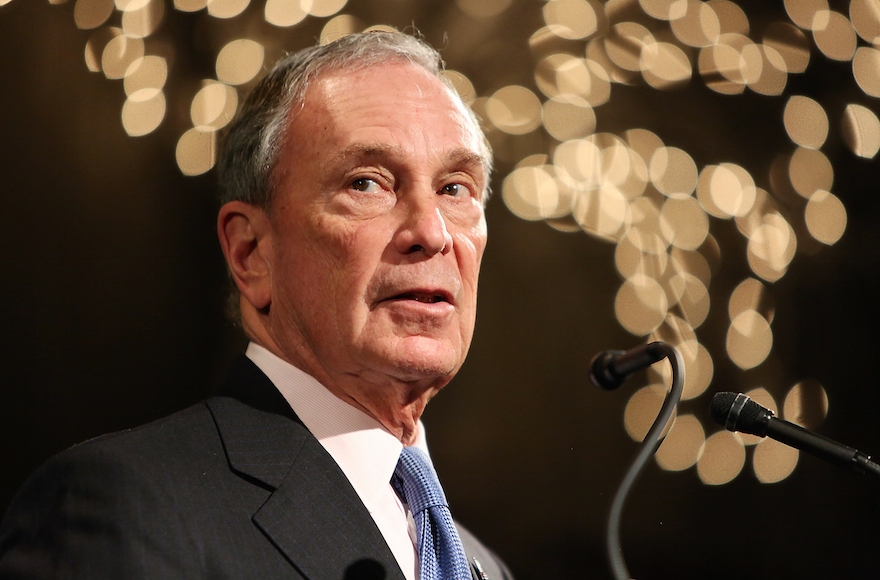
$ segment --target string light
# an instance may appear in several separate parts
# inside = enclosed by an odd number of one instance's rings
[[[856,86],[868,99],[880,95],[880,0],[851,0],[848,14],[831,10],[825,0],[784,0],[786,19],[762,23],[759,38],[743,8],[728,0],[647,0],[601,3],[595,0],[545,0],[535,31],[525,40],[534,58],[533,78],[479,92],[464,73],[452,70],[445,73],[482,119],[498,159],[512,167],[501,183],[501,199],[511,212],[525,220],[544,221],[559,231],[578,231],[615,246],[614,261],[621,280],[613,308],[620,325],[635,336],[666,341],[682,349],[687,372],[683,401],[699,399],[714,378],[714,356],[724,356],[744,370],[759,367],[772,356],[774,307],[771,286],[786,274],[800,245],[834,245],[846,231],[847,210],[834,192],[834,168],[825,149],[835,131],[853,155],[872,160],[880,150],[880,119],[865,103],[850,102],[838,119],[818,100],[802,94],[785,95],[791,76],[806,72],[813,53],[828,60],[849,63]],[[312,19],[326,19],[319,36],[322,44],[361,30],[394,30],[386,24],[367,22],[369,11],[344,13],[345,0],[75,0],[74,26],[91,32],[83,52],[87,69],[122,82],[126,97],[121,113],[122,128],[131,136],[147,136],[165,123],[179,135],[174,156],[183,175],[201,175],[215,166],[217,132],[233,118],[241,95],[254,83],[290,28]],[[738,159],[722,158],[700,166],[693,152],[665,143],[661,135],[641,127],[619,133],[596,132],[619,87],[640,85],[663,93],[698,84],[720,95],[760,94],[784,105],[779,125],[791,147],[777,152],[766,168],[770,183],[763,183]],[[766,483],[781,481],[794,470],[798,456],[785,448],[723,431],[707,435],[696,416],[685,413],[676,419],[656,458],[662,468],[679,472],[694,466],[701,481],[716,486],[735,479],[747,462],[746,447],[754,447],[752,462],[756,479]],[[206,28],[216,23],[214,78],[198,78],[185,103],[173,102],[167,85],[176,73],[170,43],[154,42],[173,12],[204,13]],[[713,307],[724,308],[721,289],[711,287],[723,252],[712,230],[723,221],[733,221],[745,244],[723,248],[726,254],[743,250],[752,274],[728,292],[725,353],[711,353],[697,338]],[[638,440],[660,406],[667,370],[658,370],[652,384],[632,395],[623,418],[628,433]],[[785,416],[803,417],[814,425],[826,415],[829,401],[822,387],[810,381],[793,386],[785,397]],[[461,23],[490,23],[512,12],[512,0],[455,0]],[[762,389],[752,397],[775,410],[773,395]]]

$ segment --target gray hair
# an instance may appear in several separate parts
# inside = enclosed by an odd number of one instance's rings
[[[303,101],[307,88],[322,73],[341,70],[357,70],[385,62],[407,61],[423,68],[449,87],[454,96],[460,99],[448,77],[443,73],[444,64],[438,52],[423,41],[407,34],[379,31],[347,35],[334,42],[305,49],[283,57],[249,95],[235,119],[226,132],[219,157],[219,179],[221,190],[221,203],[237,200],[271,211],[273,176],[280,148],[286,136],[289,112]],[[469,107],[465,106],[474,122],[474,129],[480,133],[481,152],[487,175],[491,172],[492,157],[490,149],[476,116]]]

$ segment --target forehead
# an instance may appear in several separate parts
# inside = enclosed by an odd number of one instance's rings
[[[293,113],[291,131],[300,133],[296,140],[314,144],[322,140],[331,140],[334,147],[346,147],[358,142],[369,143],[373,142],[402,147],[415,153],[421,148],[468,150],[483,158],[481,134],[472,117],[454,91],[422,67],[406,62],[386,62],[358,68],[327,71],[315,78],[303,97],[302,106]]]

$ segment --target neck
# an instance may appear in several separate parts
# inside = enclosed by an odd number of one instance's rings
[[[332,372],[319,363],[314,356],[304,356],[310,351],[289,345],[285,349],[275,341],[264,325],[255,324],[252,317],[242,316],[242,325],[248,338],[286,362],[309,374],[335,396],[365,413],[379,422],[405,446],[411,445],[417,440],[419,420],[429,400],[448,382],[449,378],[432,378],[408,381],[375,371],[345,372]]]

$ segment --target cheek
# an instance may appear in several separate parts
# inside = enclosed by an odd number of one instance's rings
[[[476,286],[483,254],[486,246],[486,237],[484,232],[471,232],[459,234],[454,236],[454,245],[456,252],[459,268],[464,282],[472,286]]]
[[[345,325],[350,324],[356,326],[366,317],[371,285],[375,279],[387,241],[384,239],[392,228],[383,227],[378,222],[356,222],[336,223],[334,228],[326,228],[321,236],[314,240],[315,253],[321,255],[321,260],[316,262],[321,271],[316,274],[328,282],[320,291],[325,293],[322,300],[334,300],[338,319],[348,319],[349,323],[339,322]]]
[[[311,261],[315,267],[323,269],[318,275],[342,281],[346,279],[355,279],[367,275],[368,265],[371,260],[378,261],[373,258],[375,244],[371,242],[370,229],[365,222],[354,222],[341,220],[337,218],[324,216],[311,228],[311,234],[302,246],[309,248],[312,255]]]

